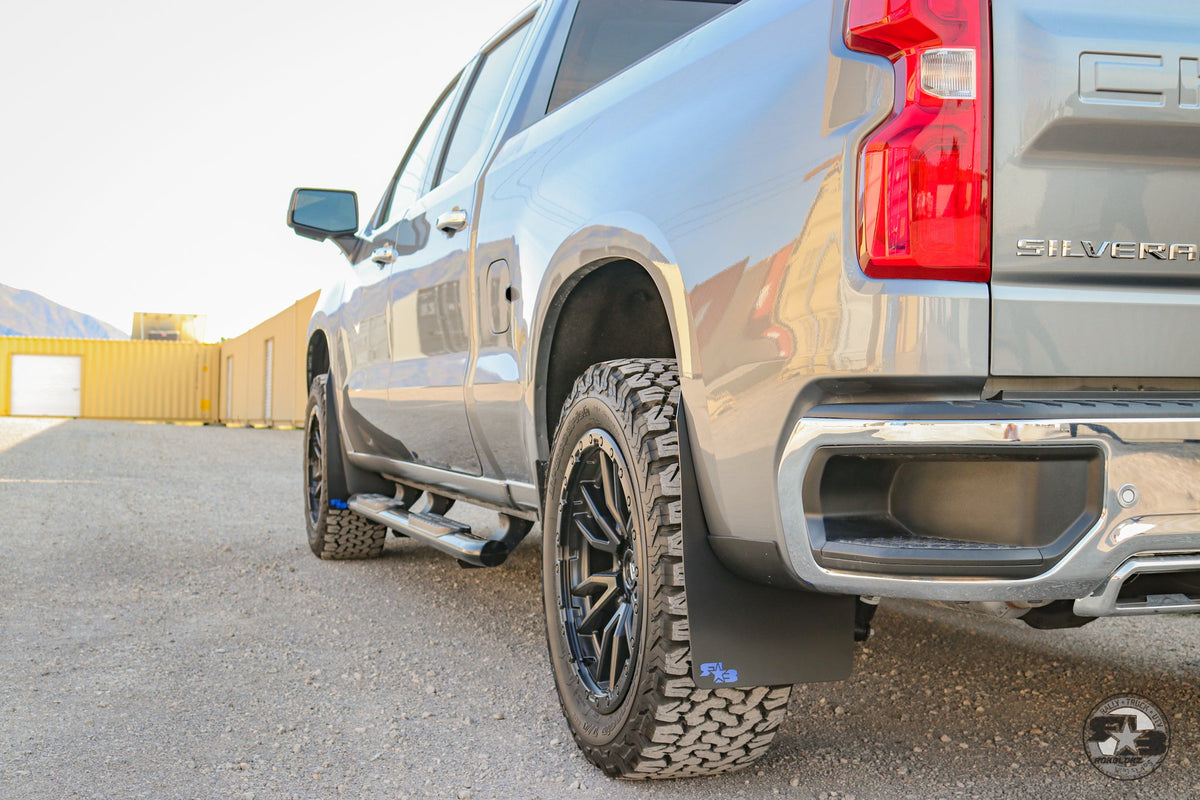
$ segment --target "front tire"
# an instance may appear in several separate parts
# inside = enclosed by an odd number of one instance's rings
[[[680,399],[678,374],[674,360],[632,359],[594,364],[577,380],[565,406],[553,445],[544,518],[543,577],[550,659],[563,712],[573,736],[587,758],[610,775],[629,779],[666,778],[715,774],[748,765],[766,750],[785,716],[791,686],[709,690],[697,688],[692,679],[687,600],[684,584],[679,445],[675,419]]]
[[[387,529],[346,508],[348,498],[338,428],[331,410],[332,406],[327,375],[322,374],[313,379],[307,404],[304,457],[306,525],[309,545],[314,554],[325,560],[341,560],[375,558],[382,554],[386,540]]]

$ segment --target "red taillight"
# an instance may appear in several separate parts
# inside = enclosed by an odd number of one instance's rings
[[[866,275],[875,278],[913,278],[987,282],[990,274],[990,41],[988,0],[848,0],[845,41],[849,49],[886,56],[893,62],[896,88],[894,114],[868,137],[860,150],[858,211],[860,261]]]

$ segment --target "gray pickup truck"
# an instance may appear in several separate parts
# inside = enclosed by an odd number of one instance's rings
[[[585,755],[610,775],[635,778],[707,774],[747,765],[765,750],[784,716],[792,683],[845,678],[880,596],[946,602],[1047,627],[1074,627],[1101,616],[1200,611],[1200,8],[1194,0],[543,0],[496,35],[441,93],[364,225],[353,192],[296,189],[288,221],[299,235],[335,242],[349,262],[319,301],[309,329],[305,475],[308,543],[322,559],[379,556],[389,530],[429,544],[474,567],[497,567],[537,521],[541,524],[548,649],[565,718]],[[451,518],[455,500],[498,511],[496,532],[483,535]]]

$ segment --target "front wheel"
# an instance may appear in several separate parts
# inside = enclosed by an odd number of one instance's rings
[[[337,560],[374,558],[382,554],[386,540],[387,529],[346,508],[347,492],[338,429],[333,412],[327,375],[318,375],[312,382],[308,402],[306,418],[304,463],[306,520],[308,541],[313,553],[322,559]]]
[[[684,584],[679,442],[675,419],[680,400],[677,369],[674,360],[632,359],[594,364],[576,382],[566,402],[553,445],[544,518],[543,577],[550,658],[563,711],[574,738],[588,759],[612,776],[634,779],[709,775],[749,765],[767,749],[785,715],[791,686],[701,689],[692,681],[687,602]]]

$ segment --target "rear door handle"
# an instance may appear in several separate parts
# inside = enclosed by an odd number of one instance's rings
[[[466,212],[460,209],[455,209],[441,214],[436,220],[435,226],[448,236],[466,227],[468,223],[468,217]]]
[[[399,254],[391,244],[376,248],[372,253],[371,260],[376,263],[381,267],[394,262]]]

